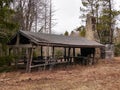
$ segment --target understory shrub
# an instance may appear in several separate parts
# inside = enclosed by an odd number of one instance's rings
[[[7,55],[9,56],[1,56],[0,59],[0,67],[5,66],[10,66],[13,61],[14,61],[16,57],[12,55]]]
[[[120,56],[120,44],[116,44],[118,45],[115,45],[115,56]]]

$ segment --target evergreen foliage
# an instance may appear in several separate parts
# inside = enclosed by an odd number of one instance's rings
[[[7,43],[11,35],[16,29],[18,27],[17,23],[14,22],[14,12],[15,14],[14,10],[11,9],[10,5],[12,2],[12,0],[0,0],[0,43],[2,44],[6,44],[6,41]]]
[[[69,36],[69,32],[67,31],[65,31],[64,35],[67,36]]]
[[[86,32],[85,28],[86,27],[82,25],[82,26],[79,27],[75,30],[78,31],[79,31],[79,36],[84,37],[85,37]]]

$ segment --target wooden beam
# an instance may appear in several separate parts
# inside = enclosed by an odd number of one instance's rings
[[[26,45],[22,44],[24,45],[18,44],[20,45],[9,45],[10,48],[32,48],[33,47],[32,44],[24,44]],[[35,46],[34,45],[34,47],[35,47]]]
[[[57,64],[68,63],[65,61],[63,62],[57,62],[47,63],[35,65],[32,65],[31,68],[40,67],[50,65],[51,65],[55,64],[53,65]]]

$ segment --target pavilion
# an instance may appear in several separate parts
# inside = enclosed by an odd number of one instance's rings
[[[101,48],[105,46],[95,41],[87,40],[86,38],[80,37],[67,36],[61,35],[50,34],[46,34],[38,32],[34,32],[24,31],[21,30],[17,32],[11,39],[8,44],[10,48],[26,48],[28,52],[27,59],[26,71],[29,72],[32,70],[30,69],[36,66],[34,65],[32,65],[33,52],[34,48],[39,47],[41,47],[41,57],[43,56],[42,51],[43,53],[43,47],[51,47],[52,49],[52,53],[51,51],[52,57],[53,59],[54,57],[54,52],[55,54],[54,49],[57,47],[62,47],[64,49],[64,59],[66,59],[65,57],[69,57],[67,58],[69,62],[69,60],[71,56],[70,57],[71,48],[73,52],[73,56],[71,57],[75,57],[75,50],[76,48],[80,48],[81,50],[81,56],[87,57],[88,54],[93,54],[93,60],[94,58],[95,52],[95,48]],[[35,65],[38,66],[42,66],[40,65]],[[66,56],[67,55],[69,56]]]

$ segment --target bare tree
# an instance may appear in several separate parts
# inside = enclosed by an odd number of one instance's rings
[[[16,14],[15,17],[16,21],[18,21],[20,26],[19,26],[21,30],[31,31],[32,24],[33,24],[36,12],[35,11],[35,4],[33,0],[14,0],[14,9],[16,10]]]
[[[53,17],[52,12],[53,14],[52,7],[52,1],[50,0],[14,0],[14,4],[13,7],[16,11],[16,15],[15,18],[17,22],[18,20],[20,27],[21,30],[34,31],[41,31],[45,33],[51,33],[52,23],[52,15]]]
[[[43,32],[51,34],[52,30],[52,28],[54,25],[54,20],[53,22],[54,18],[53,20],[54,13],[53,8],[52,0],[45,0],[44,4],[45,2],[44,14],[44,18],[45,16],[44,21],[44,28]]]

